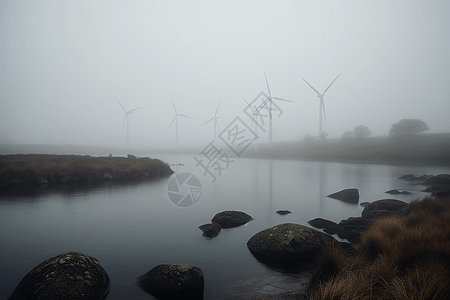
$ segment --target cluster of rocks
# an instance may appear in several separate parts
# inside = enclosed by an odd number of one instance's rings
[[[394,199],[382,199],[370,203],[364,202],[359,204],[364,207],[360,217],[351,217],[338,223],[320,218],[318,218],[308,221],[310,225],[332,235],[336,234],[340,239],[345,239],[352,243],[359,243],[360,239],[361,233],[368,229],[373,221],[382,217],[394,215],[398,215],[402,216],[406,215],[408,203]],[[450,175],[444,174],[433,176],[428,175],[416,176],[413,174],[407,174],[398,178],[413,183],[428,186],[428,187],[422,191],[431,193],[433,197],[444,197],[450,195]],[[359,194],[357,189],[346,189],[341,191],[327,196],[349,203],[357,204],[359,199]],[[408,195],[413,194],[407,191],[389,190],[384,193],[395,195]]]
[[[359,243],[361,234],[370,226],[373,221],[381,217],[404,213],[404,211],[408,204],[402,201],[393,199],[383,199],[368,203],[361,203],[365,206],[360,217],[350,217],[337,223],[326,219],[318,218],[308,221],[308,224],[316,228],[321,229],[325,232],[331,235],[335,234],[342,239],[345,239],[354,244]]]
[[[240,211],[224,211],[218,213],[212,218],[211,223],[206,224],[199,226],[199,229],[202,230],[204,236],[211,238],[217,237],[221,231],[222,228],[230,228],[237,227],[243,225],[247,223],[253,219],[250,215]]]
[[[307,221],[310,226],[323,230],[324,232],[299,224],[289,223],[280,224],[261,231],[252,236],[247,243],[248,250],[258,259],[266,263],[286,263],[312,261],[326,249],[333,245],[337,245],[346,251],[356,251],[353,245],[359,243],[361,234],[376,220],[386,216],[398,215],[402,216],[408,214],[408,203],[394,199],[382,199],[369,203],[360,203],[364,208],[360,217],[351,217],[338,223],[320,218]],[[31,299],[32,300],[49,299],[50,295],[52,299],[104,299],[109,291],[110,281],[108,275],[95,258],[76,252],[71,252],[56,256],[45,261],[38,265],[25,276],[8,299],[11,300]],[[204,278],[202,270],[196,266],[173,264],[164,264],[155,267],[145,274],[138,277],[136,281],[140,288],[159,299],[203,299],[204,283]],[[229,228],[241,226],[253,219],[250,215],[239,211],[224,211],[218,213],[212,218],[211,223],[200,226],[204,236],[215,237],[219,234],[222,228]],[[408,176],[400,179],[418,182],[433,187],[435,196],[446,195],[450,185],[450,175],[436,175],[438,176],[416,177]],[[359,199],[358,189],[347,189],[329,196],[349,203],[358,203]],[[338,242],[332,235],[334,234],[350,242]],[[407,194],[407,191],[387,191],[387,193]],[[278,214],[283,215],[291,212],[286,210],[279,210]]]

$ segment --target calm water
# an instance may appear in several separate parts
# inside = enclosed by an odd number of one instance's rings
[[[137,287],[134,279],[159,264],[169,263],[190,264],[202,268],[205,278],[205,299],[247,298],[253,292],[281,292],[299,285],[302,277],[267,267],[256,260],[247,249],[246,243],[253,234],[268,227],[285,222],[293,222],[306,225],[308,220],[319,217],[337,221],[361,214],[362,206],[343,203],[325,196],[342,189],[354,187],[359,189],[361,202],[389,198],[394,198],[408,202],[412,199],[424,196],[423,188],[395,178],[407,173],[436,175],[450,172],[450,168],[392,166],[247,159],[238,158],[221,174],[216,173],[217,181],[213,184],[210,177],[203,175],[203,170],[195,166],[194,156],[158,156],[168,163],[184,162],[186,166],[172,166],[177,173],[192,173],[200,179],[202,186],[202,196],[196,204],[188,208],[179,208],[168,199],[167,189],[170,178],[144,183],[121,185],[106,184],[88,188],[63,188],[45,189],[32,195],[11,197],[0,196],[0,299],[6,299],[26,273],[45,259],[68,251],[78,251],[97,258],[111,278],[111,291],[107,299],[155,299]],[[212,239],[204,238],[198,226],[209,222],[216,213],[224,210],[240,210],[249,214],[255,219],[242,227],[223,230],[218,237]],[[393,196],[383,193],[390,189],[408,190],[414,194],[409,196]],[[282,216],[275,213],[278,209],[289,209],[293,214]]]

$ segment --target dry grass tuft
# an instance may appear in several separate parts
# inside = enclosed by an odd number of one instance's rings
[[[449,208],[450,198],[444,199],[436,199],[429,197],[413,202],[406,217],[389,217],[377,220],[362,236],[359,255],[353,256],[347,256],[336,246],[323,255],[319,265],[324,268],[318,284],[314,284],[310,287],[309,299],[353,299],[407,299],[411,300],[434,299],[450,299],[450,212]]]

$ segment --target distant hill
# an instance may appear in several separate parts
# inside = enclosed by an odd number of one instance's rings
[[[271,147],[267,144],[261,145],[257,148],[248,149],[243,156],[248,157],[303,160],[345,162],[391,164],[426,165],[446,165],[450,166],[450,133],[444,134],[419,134],[406,137],[375,137],[358,140],[359,139],[337,139],[321,141],[303,142],[294,142],[276,143]]]

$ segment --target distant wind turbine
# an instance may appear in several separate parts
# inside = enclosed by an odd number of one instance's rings
[[[127,124],[127,149],[129,146],[129,115],[133,113],[133,111],[137,110],[138,109],[143,107],[143,106],[132,109],[128,111],[127,111],[117,98],[116,99],[117,101],[124,111],[125,113],[124,119],[122,127],[122,130],[125,124],[125,120]]]
[[[268,102],[269,107],[268,112],[269,110],[269,143],[272,144],[273,137],[272,128],[272,113],[273,107],[272,109],[273,101],[274,100],[279,100],[288,102],[293,103],[293,101],[288,100],[276,97],[272,97],[271,94],[270,89],[267,78],[266,73],[264,73],[267,87],[269,96],[268,97],[259,107],[259,109],[260,109],[266,105]]]
[[[263,117],[268,115],[264,115],[260,113],[261,107],[262,109],[261,104],[259,107],[255,106],[253,107],[248,103],[244,97],[242,97],[245,102],[250,109],[251,110],[252,122],[250,128],[254,127],[253,126],[254,123],[255,125],[255,132],[257,136],[258,129],[257,131],[259,125],[258,124],[258,119],[256,118],[260,117],[262,122],[264,122],[264,121]],[[256,143],[257,145],[257,141],[256,139]]]
[[[217,138],[216,129],[218,126],[219,130],[221,130],[217,118],[218,120],[217,114],[221,103],[219,100],[219,103],[217,107],[216,111],[213,117],[201,125],[204,125],[214,120],[214,140],[216,143],[216,136]]]
[[[324,91],[323,93],[318,92],[317,90],[302,77],[301,78],[317,93],[317,97],[320,98],[319,107],[319,139],[322,135],[322,130],[323,126],[322,122],[322,114],[325,119],[326,122],[326,117],[324,103],[323,99],[325,94],[327,91],[340,75],[340,73],[330,84]]]
[[[192,117],[183,114],[179,114],[177,111],[176,107],[174,103],[173,98],[171,98],[173,106],[175,113],[174,119],[173,119],[168,128],[169,129],[174,122],[175,120],[176,132],[176,149],[178,149],[178,117],[180,116],[190,118]]]

